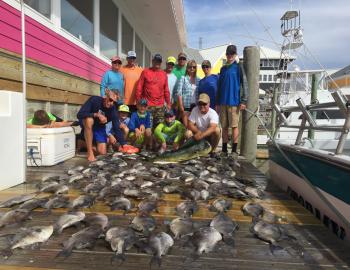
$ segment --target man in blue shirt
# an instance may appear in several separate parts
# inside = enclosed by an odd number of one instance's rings
[[[119,126],[118,114],[114,105],[117,99],[117,94],[109,90],[104,97],[94,96],[90,97],[82,106],[77,115],[82,128],[82,132],[85,139],[87,151],[87,158],[90,162],[96,160],[93,150],[93,142],[97,143],[97,152],[100,154],[105,155],[107,151],[106,143],[107,143],[106,123],[112,120],[112,127],[120,145],[119,151],[128,153],[137,152],[137,150],[132,147],[127,145],[122,132]]]
[[[118,98],[118,102],[119,104],[123,104],[124,98],[124,79],[123,75],[120,71],[120,70],[122,63],[121,59],[118,56],[114,56],[111,60],[112,66],[111,70],[109,70],[103,75],[100,87],[100,94],[102,97],[105,96],[106,89],[113,90],[111,91],[117,92]]]
[[[236,153],[239,134],[238,126],[239,122],[239,116],[240,110],[245,110],[248,96],[247,82],[243,67],[239,62],[239,59],[237,55],[237,49],[235,45],[229,45],[226,50],[227,63],[221,68],[219,77],[217,99],[217,105],[219,105],[220,115],[220,121],[222,129],[222,149],[223,153],[227,153],[228,133],[228,129],[232,127],[232,153]]]
[[[211,73],[211,64],[209,60],[204,60],[202,63],[202,69],[205,75],[205,77],[199,81],[198,90],[198,95],[202,94],[203,93],[207,94],[210,98],[210,107],[215,110],[216,104],[216,100],[218,81],[218,75],[212,74]]]

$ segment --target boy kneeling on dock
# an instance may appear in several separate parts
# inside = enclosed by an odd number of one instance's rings
[[[172,144],[173,146],[173,150],[177,150],[183,141],[186,130],[185,126],[179,121],[175,119],[175,115],[174,111],[171,109],[165,112],[165,120],[156,127],[154,131],[154,136],[157,143],[161,144],[161,146],[159,152],[160,154],[164,152],[167,148],[167,144]]]
[[[148,107],[148,103],[146,99],[140,99],[137,104],[137,111],[132,113],[128,127],[130,132],[129,135],[129,139],[132,144],[142,148],[144,145],[147,149],[151,149],[152,140],[151,119],[151,113],[147,111]]]
[[[97,96],[93,96],[88,99],[78,112],[77,117],[79,120],[85,140],[87,149],[87,157],[89,161],[95,161],[96,159],[93,150],[93,143],[97,143],[97,153],[104,155],[107,153],[107,139],[106,126],[107,122],[112,122],[112,128],[120,145],[119,150],[120,151],[128,153],[133,153],[138,152],[138,149],[126,144],[121,128],[119,126],[118,112],[116,110],[115,103],[117,99],[117,94],[109,90],[104,97]]]
[[[127,140],[129,132],[128,123],[129,125],[130,119],[130,111],[128,106],[126,105],[120,105],[118,109],[118,121],[119,127],[121,130],[123,134],[125,140]],[[116,134],[114,132],[112,126],[112,122],[108,122],[106,125],[106,132],[108,136],[108,144],[113,145],[113,146],[117,144]]]

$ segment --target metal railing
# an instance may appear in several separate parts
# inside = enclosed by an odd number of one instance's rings
[[[304,131],[309,130],[326,131],[341,132],[335,153],[337,155],[342,154],[347,137],[350,127],[350,102],[342,95],[340,91],[336,91],[331,94],[335,102],[331,102],[320,104],[315,104],[305,105],[304,101],[300,98],[296,100],[297,106],[292,106],[280,108],[277,104],[273,104],[273,108],[276,112],[279,120],[275,134],[277,133],[279,128],[281,127],[299,129],[297,137],[294,145],[300,145],[302,142],[302,138]],[[331,108],[338,108],[342,113],[345,119],[344,125],[338,125],[334,126],[330,125],[318,125],[311,112],[319,111],[325,109],[329,109]],[[283,114],[286,112],[302,112],[302,118],[301,125],[289,125],[286,116]]]

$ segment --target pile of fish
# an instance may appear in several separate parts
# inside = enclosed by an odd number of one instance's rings
[[[238,228],[238,224],[225,213],[232,208],[232,199],[260,199],[265,193],[254,180],[237,177],[235,171],[237,164],[233,159],[226,157],[204,157],[173,164],[161,164],[159,157],[154,159],[151,153],[143,152],[137,155],[125,155],[118,153],[101,158],[85,167],[80,165],[69,170],[66,175],[45,177],[37,186],[38,192],[14,197],[0,204],[1,208],[11,208],[0,217],[0,228],[24,222],[31,217],[32,211],[37,208],[45,208],[43,215],[49,215],[53,209],[68,208],[67,212],[56,219],[54,224],[47,226],[36,226],[25,229],[13,236],[7,234],[9,245],[2,253],[6,257],[11,255],[14,249],[31,247],[47,241],[50,237],[60,234],[67,228],[73,226],[78,230],[62,243],[63,249],[56,257],[69,257],[74,249],[93,248],[99,239],[104,239],[109,245],[114,254],[111,261],[123,262],[126,258],[125,252],[133,247],[152,255],[151,264],[161,265],[161,258],[166,255],[176,241],[184,241],[191,250],[189,257],[196,260],[201,254],[211,252],[220,241],[231,247],[234,247],[234,233]],[[277,248],[279,240],[291,237],[276,224],[279,219],[256,203],[246,203],[242,210],[246,214],[252,216],[252,233],[261,239],[270,243],[272,248]],[[176,194],[180,195],[183,201],[173,210],[177,217],[167,223],[169,228],[168,232],[162,231],[153,214],[159,212],[158,207],[164,202],[162,198],[164,194]],[[84,213],[84,208],[91,208],[97,202],[107,205],[111,211],[120,210],[125,214],[132,214],[133,218],[128,226],[113,226],[107,216],[101,213],[90,214]],[[197,222],[192,219],[201,206],[217,213],[209,223]],[[70,199],[66,194],[72,189],[81,191],[76,199]]]

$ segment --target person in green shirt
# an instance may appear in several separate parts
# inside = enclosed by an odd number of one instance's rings
[[[27,128],[52,128],[65,127],[75,125],[77,124],[74,122],[63,121],[62,119],[54,115],[43,110],[39,110],[35,111],[34,116],[28,120],[27,121]]]
[[[154,136],[156,141],[161,144],[161,149],[160,147],[159,153],[164,153],[167,148],[167,143],[172,143],[173,145],[173,150],[177,150],[183,141],[186,130],[185,126],[179,121],[175,119],[175,114],[173,110],[170,110],[165,112],[165,121],[159,124],[154,131]]]
[[[182,76],[185,76],[186,70],[187,59],[187,55],[185,53],[181,52],[178,56],[178,62],[174,67],[172,72],[177,78],[178,81]]]

